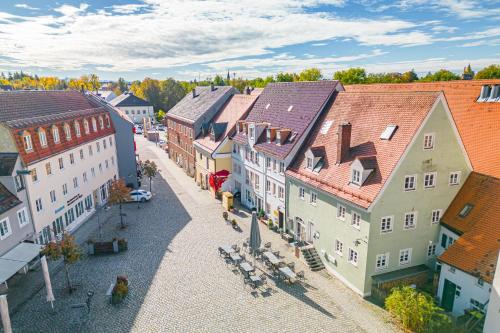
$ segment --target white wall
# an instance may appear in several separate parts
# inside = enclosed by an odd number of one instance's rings
[[[154,118],[154,111],[153,106],[137,106],[133,107],[116,107],[119,109],[125,112],[125,113],[129,118],[132,121],[137,124],[142,124],[143,120],[143,118]],[[145,113],[144,115],[144,111],[146,111]],[[140,112],[140,114],[136,113]]]
[[[500,331],[500,255],[499,255],[492,287],[489,300],[489,304],[487,309],[487,313],[484,327],[483,332],[486,333],[492,333]]]
[[[33,182],[31,176],[26,176],[26,186],[30,200],[29,204],[33,217],[36,235],[45,227],[52,224],[55,219],[62,216],[64,221],[64,213],[90,195],[94,196],[94,191],[98,191],[101,186],[118,175],[118,164],[116,152],[115,135],[113,134],[81,145],[28,166],[29,170],[36,169],[38,180]],[[78,217],[74,215],[76,220],[68,226],[67,231],[71,230],[93,213],[93,209],[90,211],[84,210],[83,214]],[[39,197],[42,201],[42,210],[37,212],[36,201]],[[52,174],[47,176],[45,165],[50,162]],[[50,191],[54,190],[56,195],[56,201],[51,203]],[[64,168],[60,170],[58,158],[62,157],[64,162]],[[78,178],[78,187],[74,188],[73,177]],[[70,163],[70,153],[74,155],[74,164]],[[67,185],[67,194],[63,194],[63,184]],[[80,158],[80,149],[83,149],[84,159]],[[87,182],[82,178],[85,171],[87,175]],[[89,155],[89,146],[92,147],[93,155]],[[94,177],[90,168],[94,167],[95,175]],[[101,150],[97,153],[97,141]],[[106,149],[102,142],[106,140]],[[99,167],[100,163],[102,167],[102,172]],[[106,161],[108,161],[108,166],[106,169]],[[113,143],[110,144],[110,137]]]
[[[478,278],[464,272],[458,269],[454,269],[454,273],[452,267],[443,263],[441,269],[437,295],[440,300],[442,299],[445,278],[461,288],[459,296],[455,296],[454,306],[452,312],[454,316],[459,316],[464,314],[464,310],[472,308],[471,307],[470,299],[472,298],[484,304],[488,301],[491,289],[491,285],[485,281],[482,287],[478,283]]]

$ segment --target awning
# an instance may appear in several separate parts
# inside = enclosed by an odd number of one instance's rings
[[[24,267],[35,258],[38,256],[43,246],[38,244],[28,243],[21,243],[2,256],[0,258],[0,283],[4,283],[6,281]]]

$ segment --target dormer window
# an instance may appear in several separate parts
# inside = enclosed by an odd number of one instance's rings
[[[66,139],[68,141],[72,140],[71,139],[71,132],[70,127],[67,123],[66,125],[65,123],[64,128]]]
[[[253,140],[255,136],[255,127],[251,126],[253,127],[249,127],[249,136],[251,140]]]
[[[362,186],[368,178],[376,168],[377,162],[375,156],[362,156],[355,159],[351,165],[351,178],[350,183],[357,186]]]
[[[353,169],[352,172],[352,180],[351,178],[352,183],[356,184],[357,185],[361,185],[361,171],[356,169]]]
[[[110,119],[108,115],[106,115],[106,127],[109,128],[110,128]]]
[[[78,121],[75,121],[74,124],[74,126],[76,137],[80,137],[81,136],[81,132],[80,125]]]
[[[38,132],[39,140],[40,144],[42,147],[46,147],[48,143],[47,144],[47,139],[45,130],[40,128]]]
[[[30,136],[29,132],[26,132],[22,135],[23,137],[23,142],[25,151],[28,152],[33,150],[32,140],[31,139],[31,134]]]
[[[54,143],[59,143],[60,141],[59,131],[57,127],[53,125],[52,132]]]
[[[87,119],[83,119],[85,120],[83,121],[85,134],[89,134],[90,133],[89,124]]]
[[[271,141],[271,129],[268,128],[266,131],[266,139],[267,143],[270,143]]]
[[[325,147],[324,146],[320,146],[318,147],[312,147],[310,148],[305,152],[306,168],[310,170],[315,172],[319,172],[321,169],[323,165],[323,159],[326,153],[325,151]]]
[[[99,125],[100,129],[104,129],[104,121],[102,117],[103,116],[99,116]]]
[[[95,118],[92,118],[92,126],[93,132],[97,132],[97,123]]]
[[[282,141],[281,143],[281,131],[277,131],[276,136],[276,143],[277,145],[281,145]]]

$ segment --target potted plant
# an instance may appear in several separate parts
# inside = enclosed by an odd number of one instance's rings
[[[118,239],[118,247],[120,252],[128,250],[128,243],[126,239],[122,238],[120,239]]]
[[[270,220],[269,218],[268,223],[268,228],[271,230],[273,228],[274,224],[271,218]]]
[[[116,282],[112,292],[111,299],[111,300],[113,304],[117,304],[121,302],[127,296],[128,292],[128,281],[127,277],[123,276],[117,276]]]
[[[231,223],[234,229],[235,228],[237,227],[237,223],[236,219],[232,219]]]
[[[228,212],[226,211],[225,210],[222,214],[223,219],[227,221],[228,217]]]
[[[261,219],[265,219],[265,211],[262,209],[260,209],[257,215],[258,218]]]

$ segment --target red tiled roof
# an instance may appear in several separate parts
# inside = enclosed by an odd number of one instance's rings
[[[213,118],[212,123],[217,124],[225,124],[225,131],[221,133],[216,141],[212,141],[209,134],[196,140],[196,143],[202,146],[208,151],[212,153],[216,150],[220,143],[225,139],[227,135],[234,131],[236,123],[246,115],[253,104],[257,100],[259,93],[249,95],[245,94],[239,94],[233,95],[217,115]]]
[[[481,87],[486,84],[500,84],[500,80],[473,80],[471,81],[458,81],[398,84],[349,85],[344,87],[346,91],[439,91],[443,91],[457,127],[474,170],[478,172],[500,178],[500,138],[500,102],[484,103],[475,102],[480,95]]]
[[[472,172],[443,216],[441,223],[446,227],[461,235],[439,258],[439,260],[491,283],[493,279],[500,246],[500,179]],[[467,203],[473,207],[465,217],[458,216]]]
[[[275,143],[259,142],[254,145],[255,149],[277,157],[281,159],[286,157],[300,139],[310,124],[315,118],[324,108],[327,104],[336,90],[339,81],[326,81],[306,82],[302,82],[272,83],[267,85],[262,92],[259,98],[251,110],[246,120],[247,122],[266,123],[273,127],[281,129],[289,129],[292,133],[297,133],[293,142],[288,141],[280,145]],[[234,140],[241,143],[248,142],[246,137],[243,133],[239,133],[234,136]],[[292,110],[288,111],[291,106]]]
[[[300,180],[331,194],[352,202],[364,208],[368,208],[380,191],[424,119],[441,94],[437,92],[361,93],[340,92],[335,99],[329,110],[319,119],[306,143],[287,172],[288,175]],[[350,150],[348,160],[336,165],[338,125],[343,122],[349,122],[352,126]],[[351,177],[351,163],[357,158],[371,157],[365,162],[375,169],[360,188],[349,185]],[[309,147],[317,147],[324,146],[326,153],[321,170],[317,173],[306,169],[305,153]],[[381,140],[380,136],[390,123],[399,126],[390,140]],[[326,134],[322,133],[322,126],[325,121],[334,121]]]

